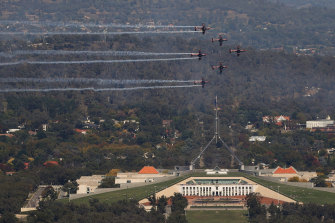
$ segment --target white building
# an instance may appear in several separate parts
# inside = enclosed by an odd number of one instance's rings
[[[170,176],[171,175],[159,173],[154,167],[150,166],[145,166],[139,172],[135,172],[117,173],[115,180],[115,184],[121,184],[140,183],[147,183],[154,182],[156,178],[158,178]]]
[[[266,140],[266,136],[251,136],[250,138],[249,136],[249,141],[252,142],[257,142],[255,141],[264,142]]]
[[[14,133],[18,131],[20,131],[20,129],[8,129],[10,130],[6,131],[7,134]]]
[[[310,121],[306,121],[306,127],[307,129],[318,128],[323,128],[328,126],[329,125],[334,125],[334,120],[331,120],[329,116],[325,119],[315,120]]]
[[[81,176],[80,179],[77,180],[78,186],[77,194],[85,194],[94,193],[97,188],[102,182],[102,181],[105,177],[105,175],[93,175],[91,176]]]
[[[228,169],[221,169],[217,166],[213,169],[206,169],[205,171],[207,175],[226,175],[228,173]]]
[[[193,179],[183,184],[180,185],[180,193],[184,196],[240,196],[247,195],[256,191],[254,187],[258,185],[251,184],[241,179],[235,178],[237,179],[203,179],[197,178],[199,179]]]

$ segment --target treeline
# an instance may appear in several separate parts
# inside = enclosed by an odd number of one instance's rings
[[[280,1],[273,2],[261,0],[239,0],[222,2],[218,0],[203,1],[199,0],[187,1],[175,0],[168,3],[161,1],[141,1],[137,0],[125,1],[85,1],[57,1],[49,2],[31,0],[29,1],[6,2],[1,9],[2,14],[11,15],[1,19],[6,20],[28,20],[30,15],[41,21],[74,21],[100,23],[126,23],[135,24],[153,21],[165,24],[186,25],[199,25],[204,22],[215,28],[212,35],[222,32],[227,33],[228,38],[234,42],[259,48],[268,48],[283,47],[291,51],[294,47],[307,48],[316,48],[322,52],[327,52],[326,47],[333,47],[334,35],[331,31],[335,24],[334,9],[327,7],[311,7],[295,9],[280,3]],[[320,6],[327,6],[332,3],[326,2]],[[32,29],[36,29],[36,27],[26,26]],[[10,30],[19,26],[15,25]]]
[[[287,223],[291,222],[300,223],[309,223],[334,222],[335,216],[335,205],[326,204],[322,205],[312,204],[285,203],[279,207],[273,204],[273,203],[267,208],[261,205],[259,198],[257,194],[252,194],[247,196],[247,201],[249,216],[249,222],[258,223]]]

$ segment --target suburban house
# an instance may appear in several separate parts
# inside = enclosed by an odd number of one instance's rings
[[[249,138],[249,142],[256,142],[256,141],[260,142],[264,142],[266,140],[266,136],[252,136],[250,137]]]

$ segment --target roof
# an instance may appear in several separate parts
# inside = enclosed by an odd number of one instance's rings
[[[140,174],[158,174],[159,172],[152,166],[145,166],[137,173]]]
[[[46,162],[45,161],[43,165],[45,166],[52,165],[58,165],[60,164],[56,161],[47,161]]]
[[[297,172],[294,167],[290,166],[289,168],[282,168],[279,166],[274,170],[273,174],[297,174]]]

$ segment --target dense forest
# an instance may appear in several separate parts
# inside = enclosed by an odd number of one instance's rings
[[[282,3],[292,7],[300,8],[317,7],[324,7],[335,8],[335,2],[331,0],[320,0],[316,1],[310,0],[270,0],[270,1],[278,3]]]
[[[204,1],[198,0],[184,1],[180,0],[170,1],[140,1],[136,0],[126,1],[74,1],[60,0],[52,1],[34,0],[24,1],[4,1],[1,7],[1,20],[33,20],[45,21],[93,23],[100,24],[107,23],[136,24],[140,23],[145,24],[152,21],[163,24],[186,25],[199,25],[204,22],[214,28],[213,35],[224,32],[233,43],[251,46],[258,48],[274,48],[283,47],[290,52],[296,48],[315,48],[322,54],[333,54],[334,38],[333,28],[335,23],[335,9],[328,7],[318,7],[295,9],[280,3],[280,1],[274,2],[262,0],[227,0],[223,1],[217,0]],[[42,30],[37,27],[14,25],[3,24],[1,30],[11,31],[20,30]]]

